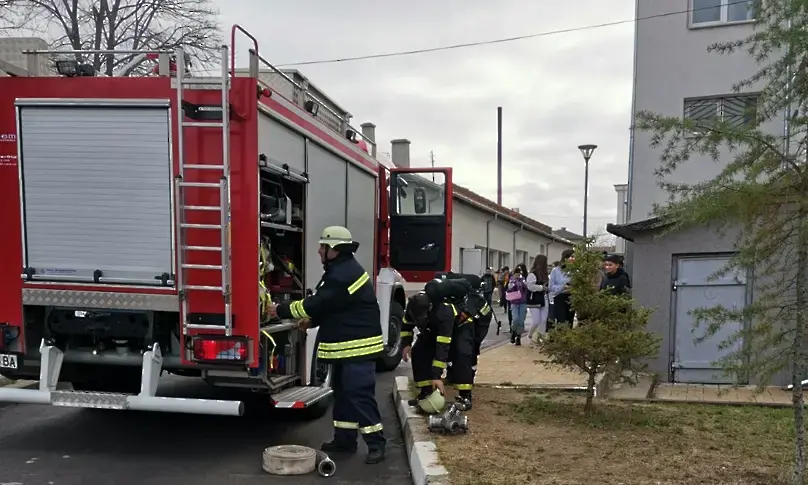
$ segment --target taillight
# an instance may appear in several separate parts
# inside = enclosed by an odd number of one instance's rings
[[[238,337],[197,336],[193,338],[193,357],[195,361],[214,362],[246,362],[248,358],[248,343],[247,339]]]

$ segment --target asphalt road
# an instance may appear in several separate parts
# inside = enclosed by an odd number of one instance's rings
[[[265,447],[282,444],[297,444],[316,447],[330,438],[332,432],[330,413],[316,421],[294,421],[289,414],[264,413],[253,417],[232,418],[226,417],[88,410],[32,405],[0,405],[0,485],[70,485],[108,483],[119,485],[155,485],[189,483],[196,485],[321,484],[324,479],[315,474],[302,477],[277,477],[268,475],[261,470],[261,454]],[[395,375],[411,375],[411,366],[403,362],[395,373],[378,374],[377,395],[388,440],[388,458],[384,463],[372,466],[363,464],[364,446],[356,456],[333,456],[337,466],[337,475],[327,480],[332,484],[412,484],[401,433],[392,403],[391,392]],[[160,395],[172,396],[215,397],[202,381],[168,376],[161,381]],[[507,319],[498,306],[497,315],[503,323],[501,334],[496,336],[496,321],[492,323],[483,348],[489,347],[508,340]]]
[[[495,303],[495,314],[497,318],[502,324],[499,335],[496,334],[497,328],[496,319],[492,319],[489,329],[489,331],[481,346],[482,350],[495,345],[496,345],[509,340],[509,328],[507,316],[503,309],[499,305]]]
[[[261,415],[254,419],[224,417],[89,410],[33,405],[0,405],[0,485],[91,485],[106,483],[120,485],[174,485],[181,483],[200,485],[294,484],[299,485],[322,484],[324,479],[315,473],[301,477],[277,477],[266,474],[261,468],[262,451],[271,445],[294,444],[316,447],[330,438],[332,429],[330,413],[316,421],[298,422],[289,419],[289,415]],[[395,372],[378,375],[377,396],[388,440],[387,461],[377,465],[364,465],[365,446],[354,456],[332,456],[337,466],[336,476],[327,479],[329,484],[412,484],[400,429],[393,407],[391,393]],[[195,397],[209,397],[211,392],[200,379],[163,378],[159,393],[163,395],[189,394]]]

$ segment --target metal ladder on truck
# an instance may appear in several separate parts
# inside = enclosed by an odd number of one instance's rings
[[[175,198],[177,250],[177,268],[176,283],[180,296],[184,336],[191,329],[224,330],[226,336],[232,336],[233,326],[231,299],[231,270],[228,230],[230,215],[230,111],[229,93],[230,83],[227,67],[229,48],[222,45],[221,50],[222,67],[221,78],[186,78],[186,69],[183,49],[176,49],[176,98],[178,126],[178,173],[175,179]],[[222,163],[212,163],[208,160],[185,160],[184,130],[193,128],[220,128],[222,140]],[[215,85],[221,93],[221,121],[186,121],[183,106],[185,91],[201,89],[211,90]],[[191,291],[221,292],[224,304],[224,325],[191,323],[188,318],[188,306],[187,293]],[[194,188],[204,190],[219,190],[219,206],[188,205],[185,188]],[[186,272],[190,270],[218,271],[221,275],[221,284],[214,286],[186,284]],[[196,246],[187,244],[187,231],[220,231],[220,246]],[[197,170],[208,170],[221,172],[220,183],[191,181],[185,179],[186,169]],[[221,256],[219,264],[187,264],[185,256],[189,252],[218,252]],[[198,224],[186,222],[186,214],[199,211],[220,212],[220,222],[216,224]]]

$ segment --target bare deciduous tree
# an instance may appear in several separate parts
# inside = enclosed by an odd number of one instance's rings
[[[32,35],[46,39],[54,49],[123,50],[153,50],[172,49],[181,46],[200,66],[205,66],[216,60],[216,50],[222,43],[221,31],[218,22],[218,11],[212,4],[212,0],[0,0],[0,33],[7,35]],[[134,55],[93,55],[80,61],[91,64],[99,72],[110,75],[131,61]]]

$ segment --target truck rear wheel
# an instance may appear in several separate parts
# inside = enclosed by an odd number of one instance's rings
[[[402,351],[403,351],[401,334],[403,325],[404,310],[400,303],[392,300],[390,308],[390,318],[387,342],[386,342],[383,356],[379,358],[376,364],[376,368],[378,372],[388,372],[396,369],[402,360]]]

